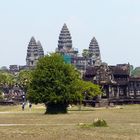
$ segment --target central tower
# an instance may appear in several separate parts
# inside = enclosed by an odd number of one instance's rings
[[[58,48],[56,49],[56,53],[57,52],[63,55],[76,56],[78,52],[79,51],[73,48],[72,47],[72,40],[71,35],[68,29],[66,24],[64,24],[60,32],[58,43]]]

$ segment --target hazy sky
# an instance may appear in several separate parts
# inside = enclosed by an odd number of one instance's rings
[[[135,66],[140,66],[140,0],[0,0],[0,62],[0,66],[8,66],[11,64],[15,64],[22,65],[26,64],[26,57],[27,47],[30,40],[31,36],[34,36],[36,40],[40,40],[43,46],[45,53],[49,52],[53,52],[57,46],[58,37],[61,29],[64,23],[66,23],[70,31],[72,37],[73,43],[73,47],[78,49],[80,53],[84,48],[88,48],[91,39],[95,36],[100,46],[102,61],[106,62],[114,65],[118,63],[129,63]]]

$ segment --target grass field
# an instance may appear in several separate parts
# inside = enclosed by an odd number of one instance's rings
[[[50,115],[44,115],[45,110],[44,106],[40,105],[33,105],[32,110],[27,107],[24,112],[21,110],[21,106],[0,106],[0,140],[140,140],[140,105],[133,105],[121,106],[121,108],[117,107],[111,108],[96,108],[82,107],[82,111],[78,111],[78,107],[73,107],[70,109],[68,114]],[[95,118],[102,118],[106,120],[108,124],[108,127],[94,127],[84,128],[77,125],[80,123],[92,123]]]

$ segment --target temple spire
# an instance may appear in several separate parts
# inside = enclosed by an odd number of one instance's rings
[[[101,58],[99,46],[97,41],[95,37],[93,37],[89,45],[89,57],[92,59],[93,65],[100,65],[101,63]]]
[[[72,47],[72,41],[71,36],[66,24],[64,23],[63,27],[62,28],[59,36],[58,45],[58,50],[64,49],[65,50],[70,50]]]
[[[32,36],[30,42],[32,41],[35,42],[37,41],[35,39],[34,36]]]
[[[95,37],[93,37],[90,43],[89,48],[89,49],[93,49],[94,48],[99,47],[98,43]]]
[[[60,53],[64,55],[75,56],[77,56],[78,50],[73,48],[72,47],[72,40],[71,35],[66,24],[64,22],[64,24],[60,32],[59,36],[58,45],[58,49],[57,47],[56,52]]]
[[[33,46],[36,45],[36,41],[33,35],[30,40],[29,45]]]
[[[44,55],[44,53],[42,45],[40,41],[37,41],[38,49],[38,53],[39,57],[43,57]]]
[[[40,53],[39,55],[40,49],[42,53],[43,48],[42,50],[41,46],[38,47],[38,45],[34,37],[31,37],[30,41],[28,45],[27,51],[26,62],[26,66],[29,67],[34,67],[35,66],[37,62],[40,57]]]

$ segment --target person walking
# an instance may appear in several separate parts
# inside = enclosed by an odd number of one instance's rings
[[[25,103],[23,101],[22,106],[22,111],[24,111],[25,107]]]
[[[29,102],[29,108],[31,111],[32,106],[31,102],[30,104]]]

